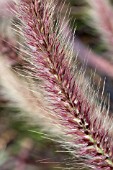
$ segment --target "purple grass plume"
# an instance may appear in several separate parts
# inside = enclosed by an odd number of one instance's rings
[[[9,61],[11,65],[13,65],[18,61],[19,62],[18,52],[15,48],[17,47],[17,43],[15,46],[15,43],[10,40],[11,39],[5,38],[0,37],[0,55],[7,56],[8,56]]]
[[[113,37],[112,39],[113,35],[113,11],[109,0],[86,0],[90,6],[90,10],[89,11],[91,12],[89,12],[91,19],[92,17],[93,22],[91,23],[93,27],[97,29],[97,32],[98,30],[100,34],[103,41],[103,43],[104,41],[106,46],[107,44],[107,48],[111,51],[112,51],[113,43]]]
[[[73,36],[71,37],[69,32],[64,33],[68,23],[65,19],[61,19],[59,10],[57,8],[53,0],[22,0],[17,7],[17,14],[21,20],[23,24],[23,30],[26,41],[30,49],[31,49],[29,61],[29,66],[34,77],[40,79],[43,84],[41,86],[45,94],[44,100],[48,101],[49,105],[48,107],[53,114],[57,117],[59,121],[57,123],[64,128],[62,128],[65,134],[67,141],[63,139],[62,140],[63,145],[70,150],[74,156],[81,159],[89,168],[99,170],[113,170],[113,125],[112,127],[113,119],[109,115],[109,107],[107,110],[103,104],[104,102],[102,98],[100,104],[98,98],[98,93],[92,90],[92,88],[84,77],[84,70],[77,68],[77,65],[75,57],[73,53]],[[56,14],[57,12],[57,18],[55,14]]]

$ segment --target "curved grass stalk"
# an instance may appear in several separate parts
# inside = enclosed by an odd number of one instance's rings
[[[17,12],[23,23],[23,29],[27,44],[28,44],[31,50],[31,55],[29,65],[34,76],[42,81],[42,88],[45,94],[44,100],[48,100],[49,104],[48,108],[53,115],[57,117],[59,121],[57,122],[59,126],[62,126],[63,133],[65,133],[65,136],[72,136],[68,141],[62,139],[67,148],[72,149],[74,155],[78,157],[83,159],[86,165],[93,169],[104,170],[113,170],[113,133],[112,135],[113,128],[112,123],[113,119],[108,114],[109,110],[110,109],[106,110],[105,106],[102,106],[103,100],[99,105],[98,98],[98,94],[91,89],[88,82],[84,78],[84,70],[80,69],[80,71],[73,68],[76,66],[76,62],[73,62],[73,42],[71,42],[71,38],[67,32],[64,37],[65,24],[64,20],[60,26],[61,22],[54,20],[54,11],[57,10],[53,0],[22,0],[18,7]]]

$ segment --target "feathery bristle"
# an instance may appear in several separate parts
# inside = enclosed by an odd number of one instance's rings
[[[33,76],[42,80],[43,82],[41,86],[45,92],[45,100],[47,99],[49,104],[48,108],[59,120],[57,123],[63,127],[62,129],[66,136],[71,136],[68,141],[63,141],[67,147],[74,149],[72,153],[78,157],[83,158],[86,165],[93,169],[104,170],[111,170],[113,167],[113,144],[112,146],[113,135],[112,133],[113,127],[111,126],[112,118],[109,117],[108,112],[102,105],[98,103],[98,95],[89,87],[89,83],[84,79],[84,70],[80,68],[80,71],[71,69],[77,64],[73,62],[73,44],[71,41],[70,33],[64,34],[65,24],[65,18],[63,22],[54,20],[54,11],[57,10],[53,0],[22,0],[19,5],[17,10],[19,17],[22,21],[23,25],[23,29],[27,44],[28,44],[31,50],[30,64],[33,63],[28,67],[33,69]]]

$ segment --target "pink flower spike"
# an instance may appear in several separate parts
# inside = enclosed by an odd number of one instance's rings
[[[66,140],[62,139],[63,146],[65,144],[67,148],[72,148],[74,156],[83,160],[86,165],[93,169],[104,170],[113,170],[113,133],[112,135],[113,128],[111,125],[113,119],[109,117],[108,112],[105,108],[101,106],[98,101],[98,95],[89,87],[88,83],[84,78],[84,72],[81,68],[80,71],[74,68],[74,64],[76,67],[76,62],[73,62],[73,42],[71,42],[71,38],[67,32],[64,36],[65,24],[65,18],[62,22],[57,19],[54,19],[54,11],[57,10],[53,0],[22,0],[18,7],[17,12],[22,21],[23,25],[23,30],[27,43],[31,50],[31,54],[30,63],[32,63],[29,67],[33,68],[35,73],[34,74],[35,77],[42,80],[42,86],[44,90],[45,94],[45,100],[48,100],[49,104],[48,108],[51,110],[54,115],[58,117],[59,121],[59,125],[62,126],[65,134],[65,139]]]

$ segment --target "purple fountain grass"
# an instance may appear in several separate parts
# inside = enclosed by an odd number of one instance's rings
[[[113,35],[113,13],[110,2],[105,0],[86,0],[90,6],[92,8],[88,11],[90,11],[90,15],[93,19],[93,22],[90,24],[94,25],[92,26],[98,30],[101,35],[102,40],[106,43],[108,49],[112,50],[113,44],[113,37],[112,39]]]
[[[38,125],[45,131],[49,131],[53,136],[54,134],[63,135],[62,130],[60,127],[56,127],[58,122],[57,116],[50,114],[50,112],[46,109],[43,107],[48,103],[43,101],[43,94],[40,92],[34,93],[33,90],[34,87],[33,87],[31,92],[31,84],[28,88],[28,84],[25,79],[21,79],[11,68],[10,66],[9,59],[8,58],[3,56],[0,53],[0,85],[5,93],[3,93],[3,97],[11,104],[14,106],[12,107],[17,107],[21,109],[22,112],[21,117],[25,119],[26,118],[30,125],[31,124],[36,125],[38,121]],[[50,132],[50,127],[52,126],[53,118],[55,121],[53,122],[57,122],[53,129],[52,128]]]
[[[12,9],[13,9],[13,11],[15,6],[13,1],[11,0],[3,0],[5,1],[0,1],[0,55],[5,56],[7,56],[9,59],[10,64],[13,65],[17,64],[17,60],[19,64],[20,62],[21,64],[21,58],[18,56],[20,55],[19,52],[20,52],[19,47],[19,43],[17,43],[17,38],[19,41],[19,36],[15,35],[15,31],[13,31],[14,27],[12,25],[11,21],[13,21],[15,16],[14,17],[14,13],[12,13]],[[16,1],[18,0],[14,0]]]
[[[10,18],[13,14],[12,13],[10,9],[12,9],[10,8],[14,9],[14,5],[13,0],[5,0],[1,0],[0,3],[0,17],[4,17],[2,16]],[[18,1],[16,0],[14,0],[14,1]]]
[[[108,115],[109,108],[107,111],[104,106],[102,107],[103,99],[99,105],[98,98],[98,94],[92,90],[92,89],[84,78],[84,72],[81,68],[79,72],[79,70],[73,68],[77,65],[74,61],[73,50],[73,42],[71,42],[71,38],[67,32],[65,36],[63,34],[66,26],[69,22],[65,23],[65,19],[61,21],[56,21],[61,18],[59,16],[55,21],[54,17],[54,13],[57,9],[55,5],[53,0],[22,0],[18,6],[17,13],[21,19],[23,26],[23,30],[27,43],[31,50],[31,56],[29,60],[29,67],[33,73],[33,75],[36,78],[41,79],[42,85],[41,86],[45,94],[44,100],[48,100],[49,105],[48,107],[50,111],[59,119],[58,124],[61,125],[66,137],[71,136],[67,141],[62,139],[66,146],[67,147],[72,148],[73,155],[84,160],[85,165],[93,169],[104,170],[113,170],[113,133],[113,129],[112,125],[113,119]]]
[[[13,65],[17,63],[17,60],[19,64],[20,61],[19,56],[18,52],[19,53],[17,49],[18,45],[17,46],[16,42],[12,42],[10,39],[6,38],[4,38],[0,37],[0,54],[4,55],[2,56],[7,56],[9,59],[10,64]]]
[[[78,57],[81,62],[84,63],[84,59],[85,60],[87,61],[87,65],[92,67],[94,70],[96,67],[97,72],[105,76],[107,76],[113,78],[113,64],[102,56],[103,55],[99,55],[94,52],[83,44],[80,40],[76,38],[75,41],[74,50],[76,55],[78,53]],[[79,53],[77,52],[79,51]]]

